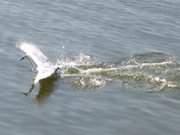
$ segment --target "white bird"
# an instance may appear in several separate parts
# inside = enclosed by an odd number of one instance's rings
[[[19,49],[25,53],[25,56],[21,58],[21,60],[25,58],[26,56],[30,61],[31,63],[32,61],[33,66],[35,63],[37,74],[35,78],[34,79],[32,88],[36,84],[41,80],[54,76],[56,76],[61,75],[57,73],[59,72],[57,72],[60,68],[56,66],[57,65],[51,63],[48,59],[39,48],[38,49],[35,45],[24,42],[17,46]]]

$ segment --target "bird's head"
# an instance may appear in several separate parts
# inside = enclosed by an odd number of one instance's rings
[[[57,74],[61,74],[61,68],[60,67],[56,67],[55,72]]]

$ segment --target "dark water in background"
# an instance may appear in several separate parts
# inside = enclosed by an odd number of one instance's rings
[[[97,135],[101,134],[108,135],[130,134],[143,135],[159,134],[160,135],[179,134],[180,130],[180,90],[165,91],[158,93],[148,93],[144,92],[142,87],[122,86],[115,82],[109,84],[102,88],[93,90],[84,90],[75,88],[68,84],[66,80],[59,80],[53,85],[48,85],[50,91],[43,93],[36,97],[32,96],[26,97],[20,93],[29,89],[34,74],[30,71],[30,65],[16,61],[21,55],[15,47],[17,42],[25,41],[33,43],[37,45],[54,61],[61,55],[69,56],[78,54],[82,52],[97,58],[98,60],[108,62],[117,62],[123,58],[138,53],[142,53],[152,51],[160,51],[175,56],[178,62],[180,58],[179,38],[180,36],[180,1],[176,0],[158,0],[154,1],[150,0],[133,1],[127,0],[100,0],[96,1],[84,0],[33,0],[29,1],[21,0],[16,0],[12,1],[6,0],[1,0],[0,5],[0,70],[0,88],[1,92],[0,99],[0,133],[4,135],[14,134],[17,135],[47,135],[51,134],[78,135]]]

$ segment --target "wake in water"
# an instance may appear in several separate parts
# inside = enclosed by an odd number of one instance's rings
[[[42,75],[38,78],[39,79],[35,78],[36,82],[51,77],[55,74],[60,74],[61,79],[67,78],[71,78],[73,85],[80,88],[93,88],[102,87],[106,85],[107,83],[115,80],[119,80],[123,84],[124,82],[130,85],[139,84],[140,87],[142,83],[145,87],[149,86],[157,90],[161,90],[167,88],[180,88],[178,81],[180,77],[180,70],[179,65],[176,61],[175,57],[170,55],[159,52],[150,52],[142,54],[136,54],[121,62],[117,64],[111,64],[99,62],[97,60],[93,59],[89,56],[84,54],[80,54],[79,56],[69,57],[63,57],[57,60],[57,61],[54,65],[48,61],[46,56],[34,45],[26,43],[22,43],[19,48],[27,54],[38,66],[38,72]],[[56,73],[56,69],[60,69],[62,71]],[[32,50],[27,49],[27,45],[30,49]],[[43,71],[48,71],[48,75],[47,73]],[[48,69],[49,66],[52,69]],[[26,49],[21,49],[24,47]],[[42,55],[35,55],[40,54]]]
[[[59,60],[58,59],[57,65],[59,65],[63,71],[63,73],[62,78],[67,77],[73,77],[75,78],[73,84],[78,87],[83,88],[90,88],[101,87],[105,86],[106,83],[115,80],[119,80],[122,82],[130,83],[134,82],[147,83],[145,84],[150,85],[157,90],[161,90],[165,88],[177,88],[179,87],[176,78],[172,79],[170,76],[170,73],[172,77],[177,72],[178,66],[178,65],[174,57],[160,52],[148,52],[150,53],[138,54],[137,54],[129,58],[124,61],[123,61],[118,64],[108,64],[102,63],[95,61],[89,56],[84,55],[80,54],[80,56],[76,57],[70,59],[66,58]],[[176,69],[176,72],[172,72],[175,71]]]

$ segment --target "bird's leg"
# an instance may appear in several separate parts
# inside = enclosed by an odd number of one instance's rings
[[[34,84],[33,83],[31,87],[27,92],[23,92],[24,95],[27,96],[32,92],[34,88]]]

